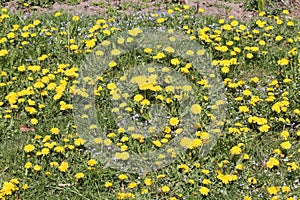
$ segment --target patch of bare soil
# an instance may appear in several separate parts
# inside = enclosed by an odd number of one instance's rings
[[[56,3],[50,8],[34,7],[23,11],[29,13],[33,11],[39,13],[51,13],[59,11],[64,11],[70,13],[74,15],[79,15],[83,14],[88,15],[105,15],[108,11],[108,9],[113,7],[118,8],[118,12],[127,13],[125,14],[136,13],[138,12],[143,13],[161,11],[165,11],[168,7],[168,0],[153,0],[149,2],[143,2],[139,0],[87,0],[75,5],[70,5],[62,3]],[[223,17],[234,16],[234,18],[242,20],[247,20],[251,19],[256,16],[258,16],[256,12],[247,11],[243,9],[243,3],[234,3],[226,2],[219,0],[184,0],[180,1],[195,7],[204,9],[206,15],[218,16]],[[17,11],[17,7],[15,2],[11,2],[6,5],[6,7],[13,11]],[[293,16],[300,16],[300,10],[298,6],[296,7],[291,7]],[[298,0],[291,0],[294,1],[300,1]]]
[[[247,11],[243,9],[243,4],[241,3],[234,3],[226,2],[218,0],[201,0],[197,2],[191,4],[194,5],[194,6],[198,4],[199,7],[204,9],[208,15],[219,16],[223,17],[234,16],[234,18],[242,20],[247,20],[252,18],[257,15],[256,14],[255,12]]]
[[[109,8],[117,8],[117,11],[120,12],[129,14],[130,13],[138,12],[159,11],[165,8],[153,0],[153,2],[142,3],[144,5],[140,5],[141,3],[139,0],[107,0],[109,1],[101,0],[85,0],[76,5],[71,5],[64,3],[56,3],[50,8],[44,8],[37,6],[32,7],[23,11],[30,12],[34,11],[40,14],[45,13],[53,13],[59,11],[64,11],[70,13],[74,15],[82,15],[80,14],[89,15],[101,15],[106,14]],[[16,0],[6,4],[5,7],[9,9],[14,12],[18,12]]]

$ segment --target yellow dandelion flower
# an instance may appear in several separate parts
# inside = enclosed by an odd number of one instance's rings
[[[175,126],[177,126],[179,123],[179,119],[175,117],[172,117],[172,119],[171,117],[169,121],[170,125]]]
[[[282,142],[280,145],[282,149],[290,149],[292,145],[291,144],[289,141],[284,141],[286,142]]]
[[[50,130],[52,134],[56,134],[55,135],[59,134],[60,130],[59,129],[54,127],[55,128],[51,128],[51,130]]]
[[[206,187],[201,187],[199,190],[199,191],[202,195],[207,196],[210,190]]]
[[[202,108],[199,104],[196,104],[192,105],[190,109],[193,114],[200,114],[202,110]]]
[[[238,155],[242,153],[242,149],[240,147],[236,146],[235,146],[230,149],[230,153],[233,155]]]
[[[167,186],[162,186],[161,190],[165,193],[168,193],[170,190],[171,189]]]
[[[121,180],[129,179],[127,178],[129,177],[125,174],[121,174],[117,177]]]
[[[78,16],[73,16],[72,19],[73,21],[77,21],[81,18]]]
[[[79,179],[84,178],[85,174],[84,176],[84,173],[76,173],[75,176],[76,179]]]
[[[60,166],[57,168],[62,172],[66,172],[68,170],[69,166],[70,165],[66,162],[62,162]]]
[[[157,21],[157,23],[162,23],[166,21],[166,19],[164,18],[158,18]]]
[[[271,157],[267,163],[267,167],[270,168],[272,168],[276,166],[279,166],[280,163],[279,162],[276,158],[272,157]]]
[[[76,146],[79,146],[84,144],[85,142],[86,141],[81,138],[79,138],[75,140],[74,143]]]

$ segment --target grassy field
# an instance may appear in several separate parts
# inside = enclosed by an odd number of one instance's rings
[[[300,174],[299,170],[300,146],[300,60],[299,53],[300,35],[299,20],[289,16],[289,11],[284,10],[277,16],[269,16],[261,11],[258,17],[246,22],[236,20],[233,16],[223,19],[205,15],[205,10],[181,5],[175,5],[168,10],[156,13],[132,14],[125,15],[111,9],[104,17],[88,16],[76,16],[61,12],[39,15],[12,14],[9,10],[2,8],[0,14],[0,199],[169,199],[275,199],[295,200],[300,198]],[[151,170],[140,173],[130,168],[140,161],[131,159],[137,154],[165,150],[175,138],[180,138],[177,150],[154,155]],[[192,55],[205,57],[200,67],[194,64]],[[188,100],[187,114],[181,111],[186,96]],[[158,105],[166,111],[160,113],[151,105]],[[130,91],[129,83],[135,83],[135,90]],[[125,127],[132,123],[131,118],[136,118],[133,127]],[[168,39],[180,41],[172,46]],[[183,93],[176,94],[177,88],[183,88]],[[163,76],[168,70],[172,71],[171,76]],[[100,151],[101,155],[95,156],[95,151]],[[189,96],[194,98],[190,106]],[[128,78],[131,82],[122,85]],[[139,165],[143,170],[149,167]],[[159,166],[166,161],[165,167]],[[210,124],[217,125],[210,129]]]

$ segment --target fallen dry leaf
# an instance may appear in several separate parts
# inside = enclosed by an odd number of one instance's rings
[[[60,187],[67,187],[75,185],[75,183],[68,184],[64,184],[60,183],[57,185]]]
[[[28,127],[24,124],[23,123],[20,127],[20,131],[23,132],[35,132],[35,129],[32,127]]]

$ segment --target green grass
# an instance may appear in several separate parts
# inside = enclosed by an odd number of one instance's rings
[[[8,199],[117,199],[121,199],[121,194],[135,195],[135,199],[244,199],[248,196],[254,199],[270,199],[275,196],[285,199],[289,197],[299,198],[299,168],[288,171],[288,167],[292,163],[299,167],[300,132],[299,125],[299,74],[299,21],[282,14],[277,17],[261,16],[248,22],[238,22],[232,18],[223,20],[195,12],[194,8],[187,8],[175,5],[172,14],[162,13],[157,16],[151,14],[137,15],[124,15],[113,9],[101,20],[95,16],[81,16],[77,22],[76,17],[64,13],[39,16],[35,15],[25,18],[20,14],[12,14],[2,9],[0,16],[0,56],[0,100],[0,143],[0,194]],[[62,101],[72,105],[73,88],[86,57],[92,54],[104,40],[108,40],[125,30],[133,29],[134,27],[170,30],[194,38],[195,42],[206,49],[215,64],[214,73],[222,78],[224,90],[227,99],[226,110],[226,122],[222,128],[217,143],[207,155],[201,156],[201,146],[182,151],[171,164],[159,170],[141,174],[120,171],[99,160],[95,167],[89,166],[88,161],[92,159],[92,153],[87,149],[88,145],[78,144],[80,136],[85,139],[80,130],[84,130],[75,123],[72,109],[63,110]],[[164,130],[141,142],[127,133],[118,133],[117,118],[111,112],[111,89],[106,88],[110,82],[116,82],[127,71],[136,66],[154,62],[173,69],[190,81],[196,94],[196,102],[202,106],[201,119],[194,121],[201,125],[197,130],[204,133],[211,122],[208,113],[213,112],[209,105],[214,101],[202,84],[204,79],[211,80],[199,73],[193,65],[187,74],[185,64],[189,61],[181,51],[176,55],[165,52],[167,56],[159,60],[153,58],[160,50],[153,47],[153,53],[146,53],[141,49],[126,54],[114,60],[118,65],[102,72],[103,81],[97,82],[97,87],[102,86],[96,99],[99,124],[114,144],[126,145],[130,154],[164,148],[153,145],[152,141],[170,137]],[[140,114],[140,123],[149,120],[148,106],[143,106],[132,99],[134,95],[140,94],[154,103],[162,103],[153,97],[159,93],[167,98],[173,99],[173,103],[165,103],[168,115],[178,117],[180,109],[172,94],[164,91],[158,93],[150,90],[136,90],[131,93],[128,102],[133,109],[134,114]],[[269,128],[265,133],[261,124],[249,121],[252,115],[259,121],[264,117]],[[49,166],[51,162],[67,162],[69,166],[65,173],[61,168]],[[17,179],[20,183],[13,183],[19,188],[11,193],[6,188],[6,184]],[[49,147],[49,154],[37,155],[37,152],[47,147],[47,143],[55,142],[53,148]],[[175,138],[177,126],[169,124],[171,131],[171,138]],[[29,144],[33,144],[36,148],[31,152],[25,152],[24,147]],[[270,158],[275,158],[280,162],[279,166],[270,166]],[[209,192],[207,197],[198,190],[202,187],[207,187]],[[174,57],[180,58],[180,65],[171,64]],[[146,185],[143,181],[149,177],[154,184]],[[78,173],[84,173],[84,177],[78,180],[74,177]],[[232,147],[241,147],[241,152],[232,152]],[[64,152],[58,153],[54,147],[64,147]],[[129,177],[122,181],[118,176],[124,173]],[[247,106],[249,112],[242,112],[240,106]],[[87,45],[93,38],[97,41],[91,47]],[[34,107],[37,111],[31,114],[27,107]],[[50,132],[55,127],[61,131],[57,134]],[[256,178],[257,183],[250,184],[250,177]],[[287,140],[293,147],[284,149]],[[35,84],[42,81],[45,85],[40,88]],[[33,87],[33,93],[21,91]],[[34,127],[34,131],[24,131],[24,124],[28,129]],[[157,18],[165,18],[164,23],[158,23]],[[31,162],[32,166],[26,169],[25,162]],[[32,66],[41,66],[40,70],[34,71]],[[276,113],[276,102],[281,102],[279,109]],[[231,58],[235,58],[237,63],[232,62],[226,65]],[[94,73],[91,77],[100,79],[99,74]],[[18,93],[18,97],[14,100],[12,91]],[[162,191],[163,186],[168,186],[170,191]],[[136,187],[129,188],[130,183],[137,183]],[[209,179],[211,183],[206,185],[203,179]],[[34,170],[34,165],[41,166],[40,170]],[[32,123],[32,119],[38,119],[38,124]],[[112,182],[112,186],[104,187],[108,182]],[[50,82],[56,84],[52,91]],[[291,190],[286,192],[284,186],[288,186]],[[280,62],[284,57],[289,63]],[[287,131],[289,135],[284,137],[283,131]],[[209,100],[205,103],[204,96],[208,96]],[[263,101],[255,102],[256,96]],[[225,30],[230,23],[231,30]],[[22,188],[25,184],[29,185],[27,189]],[[57,93],[61,93],[61,97],[57,99]],[[266,25],[258,27],[264,21]],[[19,28],[12,29],[18,23]],[[197,138],[205,142],[198,134]],[[218,172],[227,176],[218,176]],[[48,56],[44,61],[42,55]],[[257,83],[253,77],[259,78]],[[271,187],[279,187],[280,191]],[[24,72],[20,66],[25,66]],[[26,32],[30,33],[27,39]]]

